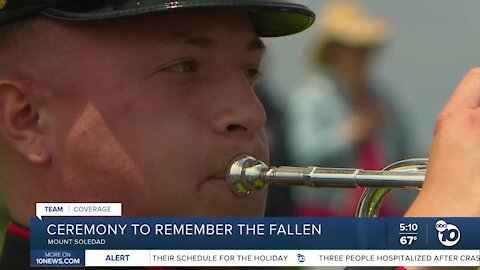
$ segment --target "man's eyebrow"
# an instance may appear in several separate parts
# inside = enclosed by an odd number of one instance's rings
[[[174,41],[195,47],[201,48],[205,48],[214,46],[218,44],[218,41],[214,39],[209,37],[199,36],[189,36],[187,37],[183,37],[179,38],[179,37],[173,39]],[[266,46],[265,45],[261,39],[257,37],[255,37],[255,38],[246,44],[246,50],[250,51],[257,50],[265,51],[266,50]]]

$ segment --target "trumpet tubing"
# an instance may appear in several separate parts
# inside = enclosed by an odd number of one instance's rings
[[[428,159],[421,158],[404,160],[393,163],[380,171],[372,170],[366,170],[347,168],[331,168],[311,166],[307,167],[291,167],[287,166],[275,167],[270,167],[263,162],[250,156],[244,155],[236,158],[230,166],[226,178],[235,194],[244,197],[249,195],[256,190],[261,189],[268,185],[301,186],[307,186],[315,188],[329,187],[332,188],[366,188],[357,208],[357,217],[376,217],[385,196],[391,189],[421,189],[425,176]]]

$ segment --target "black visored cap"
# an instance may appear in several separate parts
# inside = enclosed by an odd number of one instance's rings
[[[315,17],[313,11],[302,5],[293,3],[288,0],[179,0],[175,1],[169,0],[0,0],[0,25],[37,13],[45,15],[56,19],[69,21],[88,22],[136,17],[151,14],[171,13],[187,11],[223,9],[229,9],[244,10],[248,12],[252,23],[258,35],[264,37],[286,36],[303,31],[313,24]]]

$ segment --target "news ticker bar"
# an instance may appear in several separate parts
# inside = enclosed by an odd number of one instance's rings
[[[30,220],[30,245],[32,250],[92,250],[96,249],[109,250],[186,250],[190,249],[203,250],[344,250],[437,250],[475,250],[480,248],[480,218],[387,218],[367,219],[345,218],[134,218],[120,217],[98,218],[57,218],[47,217],[42,220],[34,218]]]
[[[128,266],[137,267],[159,266],[164,267],[229,267],[233,266],[242,267],[273,267],[280,266],[287,267],[310,266],[435,266],[480,266],[480,250],[96,250],[74,251],[38,251],[32,251],[31,266],[63,267],[68,266],[104,267]]]

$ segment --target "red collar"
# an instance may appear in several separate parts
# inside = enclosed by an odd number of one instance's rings
[[[12,222],[13,223],[8,224],[7,229],[8,232],[15,235],[19,236],[23,238],[30,239],[30,231],[26,228],[16,223]]]

